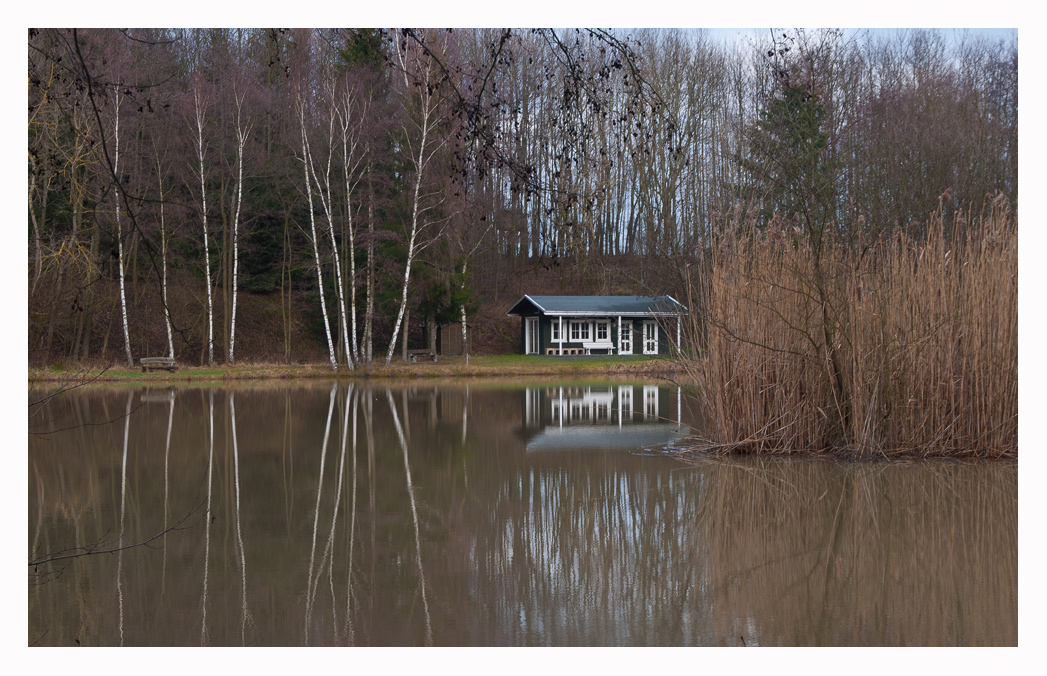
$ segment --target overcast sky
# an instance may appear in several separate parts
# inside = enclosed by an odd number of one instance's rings
[[[1017,35],[1017,29],[1011,28],[941,28],[937,29],[949,37],[959,37],[966,31],[972,34],[984,36],[989,38],[1009,40]],[[767,37],[769,28],[711,28],[707,29],[713,37],[728,41],[740,39],[744,40],[750,37]],[[881,34],[888,36],[904,29],[894,28],[869,28],[855,29],[846,29],[850,33],[862,33]]]

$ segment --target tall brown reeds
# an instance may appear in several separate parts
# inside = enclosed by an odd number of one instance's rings
[[[691,291],[704,297],[706,316],[691,318],[690,334],[703,337],[708,350],[687,364],[699,383],[707,410],[709,448],[747,452],[844,451],[861,455],[929,455],[959,457],[996,457],[1017,455],[1018,407],[1017,224],[1005,200],[999,197],[981,215],[959,214],[947,224],[940,213],[932,215],[918,236],[898,229],[845,242],[828,236],[816,248],[807,233],[793,222],[777,219],[761,230],[737,214],[719,223],[704,288]]]

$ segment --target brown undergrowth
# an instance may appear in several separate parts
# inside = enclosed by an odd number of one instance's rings
[[[708,437],[693,447],[712,452],[759,453],[830,452],[859,457],[939,456],[996,458],[1017,456],[1018,407],[1017,224],[1005,200],[997,199],[981,216],[958,215],[947,225],[939,212],[918,234],[896,230],[848,243],[827,236],[819,248],[795,223],[775,220],[762,232],[738,217],[722,222],[711,253],[710,274],[702,293],[708,309],[706,318],[692,318],[690,334],[706,339],[707,355],[686,364],[697,383],[707,411]]]

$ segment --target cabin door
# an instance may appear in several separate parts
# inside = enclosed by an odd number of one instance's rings
[[[656,322],[652,321],[643,321],[643,354],[658,354],[658,326]]]
[[[620,325],[621,327],[619,334],[619,354],[625,355],[629,355],[633,353],[632,343],[633,337],[632,320],[622,322]]]
[[[525,324],[525,338],[526,354],[538,354],[539,350],[539,330],[537,317],[527,317]]]

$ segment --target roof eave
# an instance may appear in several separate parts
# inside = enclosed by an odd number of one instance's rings
[[[518,302],[511,307],[510,311],[507,312],[507,316],[520,316],[519,314],[513,312],[520,304],[522,302],[526,300],[530,303],[536,308],[543,313],[549,314],[548,313],[545,308],[544,308],[528,295],[525,294]]]
[[[646,312],[641,312],[601,311],[548,311],[544,313],[548,316],[569,316],[573,317],[584,316],[607,317],[615,316],[630,317],[672,316],[679,316],[687,313],[686,311],[676,312],[664,312],[660,311]]]

